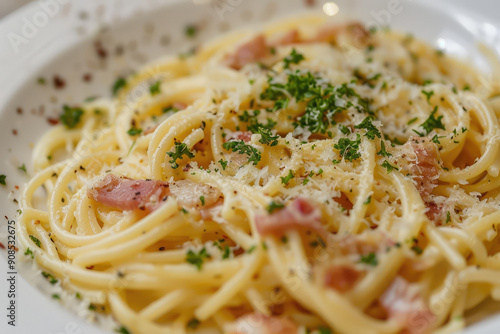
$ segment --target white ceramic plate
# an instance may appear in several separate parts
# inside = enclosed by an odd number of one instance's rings
[[[15,186],[22,186],[30,173],[29,163],[32,145],[50,126],[46,118],[57,117],[63,103],[78,103],[90,96],[108,94],[112,83],[118,75],[128,74],[133,68],[166,54],[182,52],[226,30],[255,25],[306,10],[322,11],[325,1],[285,0],[264,1],[248,0],[150,0],[146,1],[120,0],[101,1],[97,0],[45,0],[32,3],[0,21],[0,158],[0,174],[7,174],[7,186],[0,186],[3,200],[0,204],[1,214],[6,217],[0,221],[0,243],[7,245],[7,223],[16,220],[16,205],[13,200],[20,195]],[[477,48],[477,42],[484,42],[500,53],[500,3],[492,0],[471,1],[463,0],[336,0],[341,15],[347,15],[377,27],[389,25],[395,29],[409,32],[458,57],[469,60],[484,71],[488,71],[488,66]],[[18,255],[16,263],[16,327],[8,326],[6,315],[9,301],[7,297],[7,251],[0,249],[0,333],[100,333],[105,331],[86,322],[50,298],[52,288],[30,264],[22,264],[22,254]],[[474,334],[499,333],[500,316],[493,316],[482,322],[484,311],[471,312],[470,320],[476,323],[465,332]],[[193,23],[201,28],[195,39],[186,38],[185,27]],[[66,82],[64,89],[54,89],[54,76],[58,76]],[[328,13],[336,12],[336,5],[328,4],[325,8]],[[28,168],[28,176],[17,168],[24,163]],[[44,78],[46,85],[37,84],[38,78]],[[90,83],[83,78],[91,74]]]

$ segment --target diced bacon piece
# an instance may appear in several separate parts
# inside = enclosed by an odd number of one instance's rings
[[[47,118],[47,122],[51,125],[55,125],[59,124],[60,120],[58,118],[48,117]]]
[[[349,212],[353,207],[353,205],[346,195],[344,193],[340,193],[342,194],[338,197],[333,198],[333,200],[339,204],[342,208],[346,209],[347,214],[349,214]]]
[[[438,155],[436,145],[427,138],[410,138],[409,143],[411,149],[414,153],[416,158],[415,162],[410,165],[410,171],[414,176],[414,181],[416,184],[417,189],[424,200],[431,194],[433,189],[437,186],[439,174]]]
[[[224,331],[225,334],[297,334],[298,326],[291,320],[285,317],[267,316],[257,313],[252,313],[247,315],[246,315],[239,318],[235,321],[225,326]]]
[[[193,182],[189,180],[182,180],[171,183],[170,187],[170,191],[173,196],[176,197],[179,206],[189,208],[202,207],[206,208],[210,207],[219,201],[221,194],[220,190],[208,184],[201,184]]]
[[[110,207],[122,210],[134,210],[139,209],[149,211],[153,211],[172,194],[176,198],[179,206],[188,208],[201,207],[208,208],[220,200],[220,191],[216,188],[207,184],[200,184],[187,180],[176,181],[170,184],[166,182],[151,180],[136,180],[109,173],[87,190],[88,197],[100,203]]]
[[[324,280],[324,284],[329,287],[338,291],[339,292],[344,293],[350,291],[354,287],[358,280],[361,274],[359,270],[347,265],[334,265],[327,268],[325,272]]]
[[[398,276],[380,298],[380,303],[387,312],[389,319],[394,319],[402,325],[403,329],[402,333],[411,334],[421,334],[429,332],[436,318],[434,314],[430,310],[421,296],[417,285],[408,283],[404,278]]]
[[[298,31],[294,29],[285,33],[274,40],[270,43],[273,46],[281,46],[299,43],[301,42],[300,36]]]
[[[100,203],[110,207],[122,210],[134,210],[138,209],[152,211],[160,205],[169,195],[169,187],[168,183],[154,180],[135,180],[110,173],[94,184],[87,192],[87,196]]]
[[[280,236],[288,230],[301,229],[306,229],[315,231],[326,239],[327,232],[321,221],[321,213],[320,209],[306,199],[301,198],[297,198],[283,209],[275,212],[269,215],[260,215],[256,216],[256,225],[258,232],[262,235],[273,235]]]
[[[362,24],[358,22],[352,22],[347,24],[339,25],[331,25],[325,26],[319,30],[317,36],[313,40],[313,42],[331,42],[337,44],[347,41],[354,46],[359,48],[363,48],[367,46],[370,40],[370,34],[366,30]]]
[[[241,141],[242,140],[246,143],[251,141],[252,132],[250,131],[238,131],[228,134],[225,139],[224,137],[225,142],[227,142],[231,140],[237,140]]]
[[[439,205],[432,201],[425,203],[427,207],[427,209],[426,214],[430,221],[438,222],[440,218],[442,211],[442,205]]]
[[[265,57],[269,54],[269,46],[267,45],[266,38],[261,33],[246,43],[238,47],[238,48],[234,53],[227,56],[225,61],[228,66],[234,69],[238,70],[247,64],[257,61]]]

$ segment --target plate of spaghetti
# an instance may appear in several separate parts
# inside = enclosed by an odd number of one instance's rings
[[[456,333],[470,326],[469,333],[495,333],[500,295],[500,255],[498,227],[500,223],[500,87],[495,80],[500,73],[497,45],[498,25],[485,8],[471,13],[461,1],[452,12],[450,0],[441,3],[400,1],[353,1],[159,2],[143,8],[128,2],[103,5],[81,2],[72,7],[53,3],[64,18],[47,24],[47,30],[74,24],[75,30],[57,37],[70,44],[59,45],[43,62],[33,55],[18,64],[35,64],[36,71],[21,76],[1,112],[10,136],[1,148],[10,164],[0,180],[10,200],[5,206],[8,224],[15,226],[15,243],[5,241],[7,250],[15,249],[24,284],[35,284],[45,293],[36,303],[75,323],[74,333],[88,325],[62,311],[63,307],[99,324],[90,331],[130,333],[320,334],[333,333]],[[12,51],[35,45],[38,40],[10,34]],[[44,33],[33,4],[33,26]],[[417,22],[425,18],[434,23],[423,30]]]

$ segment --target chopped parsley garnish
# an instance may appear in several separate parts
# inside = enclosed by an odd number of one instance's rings
[[[273,107],[270,111],[273,112],[283,109],[285,109],[287,108],[289,103],[289,99],[287,98],[283,98],[285,99],[280,99],[276,101],[274,106]]]
[[[428,102],[430,103],[430,98],[434,95],[434,91],[430,91],[428,92],[424,90],[420,91],[426,96]]]
[[[268,81],[269,87],[259,96],[264,100],[269,100],[276,101],[289,98],[290,95],[295,98],[297,102],[308,101],[304,115],[298,118],[298,122],[293,124],[296,127],[300,127],[308,130],[313,133],[326,133],[330,124],[334,125],[333,117],[338,113],[344,111],[350,107],[354,107],[360,112],[364,112],[371,113],[369,106],[369,101],[360,97],[347,83],[334,87],[318,77],[309,72],[304,73],[297,71],[288,75],[287,83],[275,83],[271,76]],[[343,98],[357,98],[357,104],[349,101],[347,103],[337,104],[338,99]]]
[[[179,142],[175,142],[175,146],[174,151],[168,152],[167,153],[168,156],[172,158],[169,162],[171,165],[172,169],[177,169],[179,166],[177,162],[177,160],[182,158],[183,155],[185,155],[189,158],[194,158],[195,155],[189,150],[188,146],[184,143]]]
[[[369,196],[364,202],[365,205],[367,205],[371,203],[371,196]]]
[[[174,107],[175,106],[168,106],[170,107],[166,107],[162,109],[162,113],[175,112],[179,111],[179,109]]]
[[[122,326],[119,328],[115,329],[115,332],[123,334],[131,334],[129,330],[123,326]]]
[[[58,294],[52,294],[51,298],[52,296],[52,298],[57,300],[61,299],[60,295]]]
[[[153,96],[158,94],[161,93],[160,87],[161,83],[162,82],[158,81],[157,82],[150,86],[149,91],[150,89],[150,94]]]
[[[351,132],[349,128],[347,126],[340,124],[339,127],[341,132],[346,135],[349,135]]]
[[[75,128],[78,124],[80,122],[81,116],[85,113],[82,109],[77,107],[73,108],[67,105],[63,105],[63,112],[60,116],[59,118],[61,122],[66,128],[71,129]]]
[[[228,162],[229,161],[223,161],[225,160],[221,159],[218,161],[222,167],[223,170],[225,170],[227,166]]]
[[[330,124],[334,125],[336,121],[333,121],[334,116],[346,109],[336,105],[336,97],[332,95],[326,98],[318,97],[313,99],[307,104],[304,115],[299,118],[297,123],[294,124],[294,126],[307,129],[313,133],[326,133]]]
[[[357,134],[357,138],[356,141],[351,141],[351,140],[347,138],[343,138],[339,139],[338,143],[334,145],[334,148],[340,151],[340,155],[346,160],[349,161],[353,161],[361,157],[361,155],[358,151],[361,143],[361,139],[359,134]]]
[[[418,121],[418,117],[416,117],[414,118],[409,121],[408,121],[407,125],[410,125],[417,121]]]
[[[192,319],[187,323],[187,327],[191,329],[195,329],[199,326],[200,322],[198,319],[194,318]]]
[[[124,88],[127,84],[127,82],[123,77],[122,79],[121,77],[117,79],[113,85],[112,90],[113,95],[117,95],[120,90]]]
[[[130,128],[127,132],[130,136],[136,136],[140,134],[141,132],[142,134],[142,129],[134,127]]]
[[[258,133],[261,134],[261,138],[259,141],[260,143],[271,146],[275,146],[278,144],[278,140],[280,137],[279,135],[273,136],[271,131],[269,129],[263,128],[262,127],[258,129]]]
[[[27,173],[26,167],[24,163],[19,167],[17,168],[25,173]]]
[[[248,157],[248,162],[252,162],[255,165],[259,164],[258,163],[261,159],[261,152],[257,149],[250,145],[246,145],[244,141],[230,141],[223,144],[223,148],[226,150],[236,152],[240,154],[246,154]]]
[[[451,218],[450,211],[447,211],[445,224],[447,224],[451,222]]]
[[[41,85],[45,85],[46,83],[46,82],[45,78],[41,77],[40,76],[37,80],[37,83]]]
[[[287,183],[289,183],[291,179],[293,179],[295,175],[294,174],[292,170],[289,170],[289,174],[285,177],[280,177],[281,181],[282,184],[287,185],[289,184]]]
[[[271,130],[278,123],[268,118],[267,120],[267,124],[260,124],[257,118],[261,111],[259,110],[254,110],[252,114],[245,110],[242,115],[238,116],[239,120],[243,122],[248,123],[247,126],[247,130],[252,132],[253,133],[259,133],[259,128],[263,128]]]
[[[423,253],[423,250],[418,246],[414,246],[410,249],[413,251],[418,255],[419,255]]]
[[[194,25],[188,25],[187,27],[186,25],[185,32],[186,36],[191,37],[189,38],[194,38],[196,35],[198,31],[198,28]]]
[[[433,142],[437,144],[441,144],[439,140],[440,137],[436,134],[436,136],[435,134],[431,140]]]
[[[230,256],[230,247],[226,245],[224,249],[223,256],[222,254],[222,259],[228,259]]]
[[[349,87],[348,84],[345,83],[340,86],[337,87],[336,92],[339,97],[346,97],[350,98],[355,97],[357,98],[357,104],[359,105],[351,105],[353,106],[360,112],[371,114],[374,113],[370,110],[369,101],[369,100],[361,97],[354,89]]]
[[[317,237],[317,239],[309,243],[310,246],[315,248],[316,247],[321,246],[322,248],[326,248],[326,244],[322,237]]]
[[[378,264],[378,262],[376,254],[373,252],[370,253],[366,255],[362,255],[360,259],[360,262],[363,263],[373,266],[377,266]]]
[[[356,129],[364,129],[368,132],[364,135],[371,140],[372,140],[376,137],[381,138],[381,134],[379,130],[372,124],[373,118],[370,116],[366,118],[360,124],[355,126]]]
[[[317,329],[319,333],[320,334],[331,334],[333,333],[330,329],[326,327],[321,326]]]
[[[222,248],[219,242],[223,242],[226,240],[224,239],[220,239],[222,240],[216,241],[213,242],[213,246],[216,246],[218,249],[222,251]]]
[[[34,258],[34,254],[32,250],[28,247],[25,252],[24,255],[27,256],[31,256],[32,260]]]
[[[391,139],[388,135],[384,134],[384,138],[385,140],[389,140],[391,142],[391,146],[394,147],[396,146],[394,145],[402,145],[405,143],[403,142],[396,137],[392,138]]]
[[[269,87],[259,96],[264,100],[271,100],[276,101],[288,97],[287,92],[297,100],[297,102],[323,95],[324,88],[319,85],[318,80],[313,74],[309,72],[302,74],[297,70],[296,72],[289,75],[286,84],[272,82],[272,77],[268,79]]]
[[[188,251],[186,258],[186,262],[196,266],[199,271],[202,269],[203,264],[204,260],[209,258],[211,257],[207,252],[205,248],[203,248],[197,253],[191,250]]]
[[[41,243],[39,239],[32,235],[29,235],[30,239],[35,243],[37,247],[41,248]]]
[[[199,198],[203,206],[205,205],[205,197],[204,196],[200,196]]]
[[[382,78],[382,74],[380,73],[376,73],[378,74],[375,74],[372,76],[366,79],[369,81],[373,81],[378,80],[381,76]]]
[[[391,165],[386,159],[382,164],[381,166],[387,169],[387,173],[389,174],[390,173],[394,170],[398,170],[400,169],[396,167]]]
[[[358,73],[355,73],[355,76],[362,80],[363,82],[371,88],[375,88],[375,84],[382,76],[382,74],[380,73],[375,74],[372,76],[365,79],[361,76],[358,75]]]
[[[412,130],[416,133],[421,137],[423,137],[427,135],[435,129],[440,129],[445,130],[445,126],[443,124],[441,120],[442,120],[443,116],[439,116],[438,118],[435,118],[435,114],[437,113],[438,107],[436,106],[427,120],[419,126],[424,129],[425,133],[422,133],[415,130]]]
[[[291,53],[286,57],[283,60],[284,64],[284,68],[287,69],[290,67],[290,64],[298,64],[305,59],[303,55],[299,53],[298,54],[294,47]]]
[[[384,157],[388,157],[392,156],[392,154],[386,150],[385,144],[384,141],[381,141],[381,148],[379,152],[377,152],[377,155]]]
[[[276,210],[278,210],[284,208],[284,204],[273,201],[267,206],[266,210],[271,214]]]
[[[302,183],[304,186],[308,184],[310,180],[307,176],[306,179],[305,177]]]
[[[4,174],[0,175],[0,184],[5,185],[6,185],[6,175],[2,175]]]
[[[258,246],[254,245],[250,247],[247,251],[248,254],[249,252],[249,254],[253,252],[256,248]]]
[[[42,275],[48,280],[50,284],[55,284],[59,281],[51,274],[46,272],[42,272]]]

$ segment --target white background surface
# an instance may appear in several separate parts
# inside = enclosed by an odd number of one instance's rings
[[[2,0],[0,4],[0,19],[20,7],[31,1],[29,0]]]

